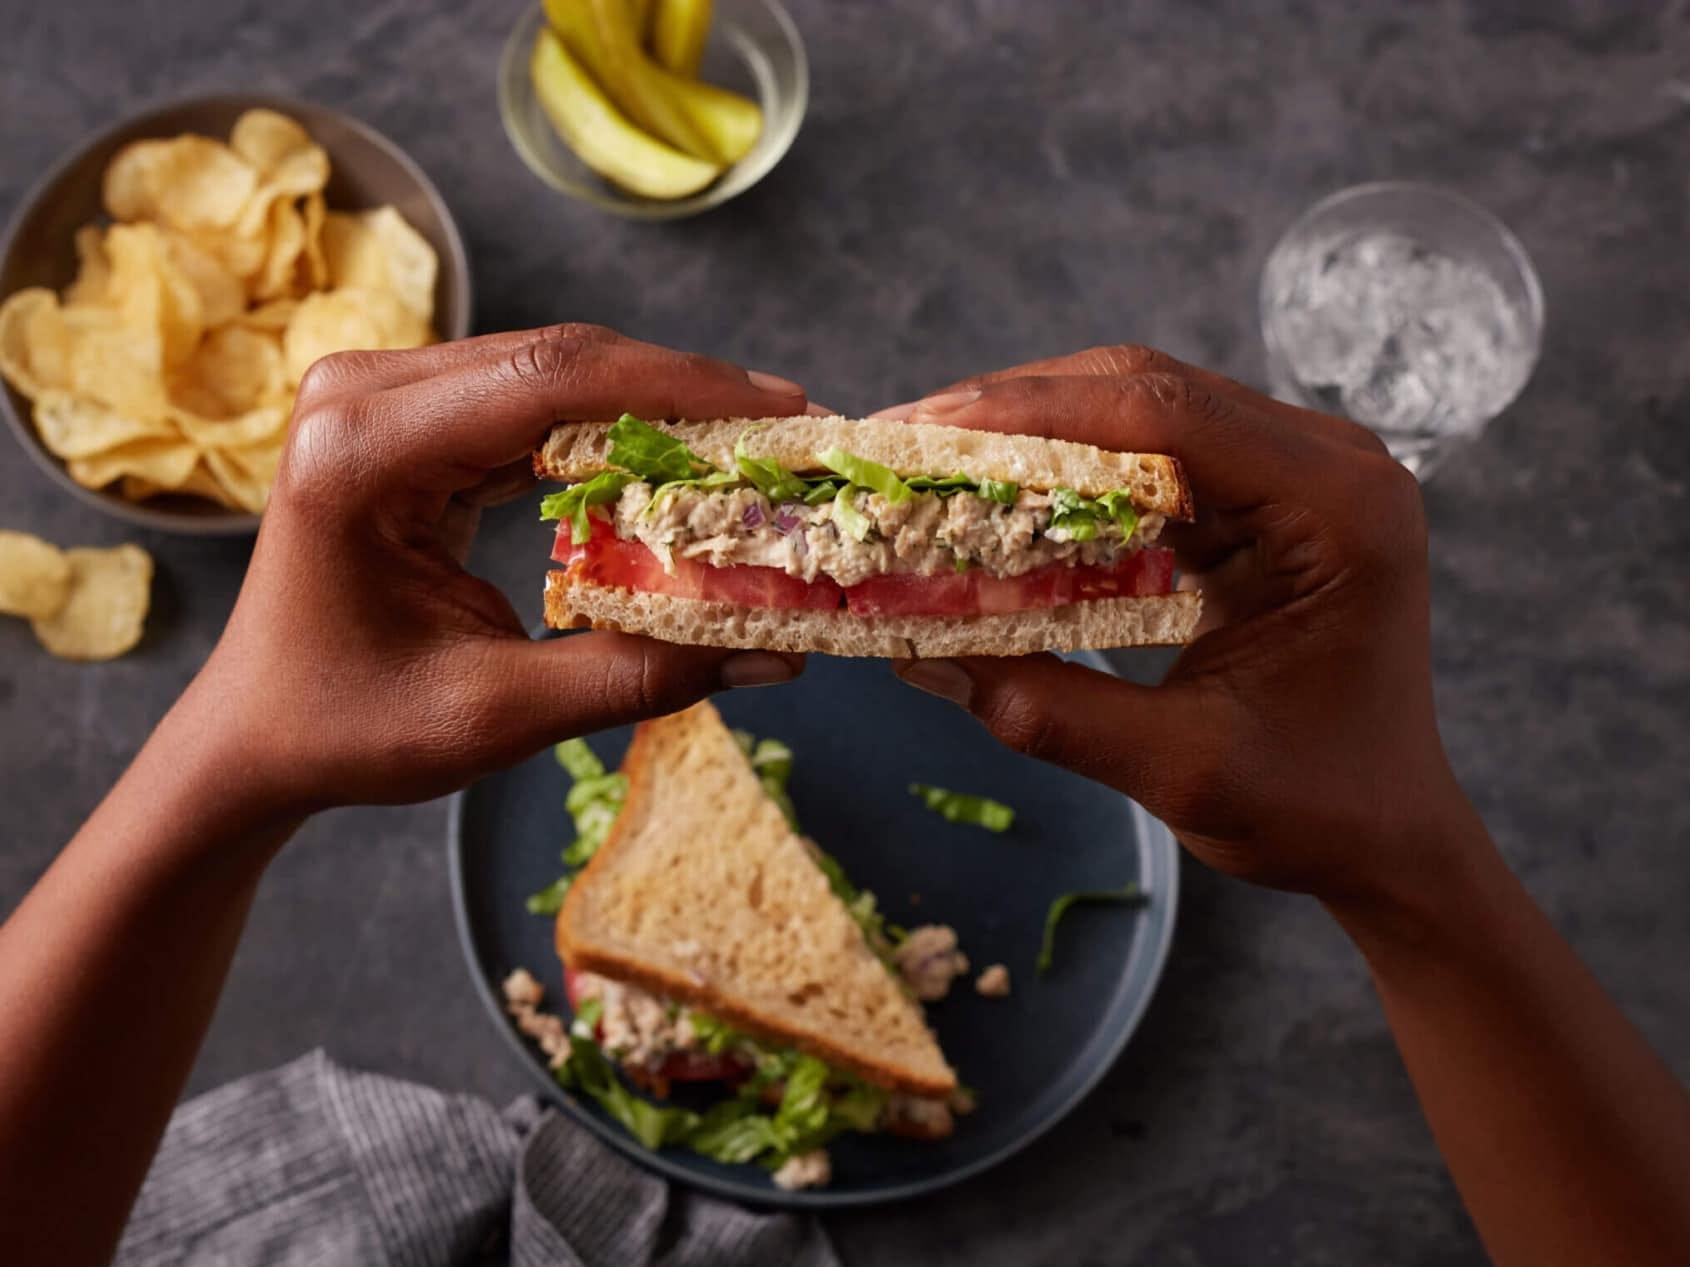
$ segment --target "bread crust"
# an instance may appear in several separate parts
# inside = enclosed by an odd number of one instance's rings
[[[1193,517],[1192,495],[1179,462],[1168,455],[1112,452],[1090,445],[1049,438],[880,419],[852,420],[837,415],[652,424],[684,441],[701,458],[724,470],[735,469],[734,446],[750,431],[749,447],[756,456],[775,458],[797,474],[823,472],[817,455],[834,446],[889,467],[902,477],[962,473],[974,479],[1008,480],[1042,492],[1064,486],[1090,498],[1124,488],[1141,511],[1155,511],[1178,521]],[[610,422],[557,424],[532,460],[537,477],[578,483],[608,468]]]
[[[591,921],[584,913],[597,880],[606,877],[618,864],[619,856],[645,830],[651,784],[659,776],[653,758],[657,745],[657,727],[683,722],[683,714],[638,726],[621,769],[629,776],[627,796],[605,839],[572,884],[556,919],[554,937],[557,954],[571,969],[589,971],[698,1008],[756,1038],[799,1049],[883,1087],[922,1096],[944,1097],[956,1089],[956,1078],[933,1039],[932,1056],[944,1076],[934,1076],[907,1065],[867,1059],[820,1034],[796,1032],[777,1017],[723,996],[708,984],[655,964],[634,959],[596,942],[584,927]],[[715,713],[706,702],[693,707]],[[760,788],[749,793],[762,797]]]
[[[556,569],[548,574],[544,605],[546,625],[556,629],[586,628],[611,629],[685,644],[879,658],[923,658],[972,655],[1011,656],[1040,652],[1182,644],[1191,640],[1201,613],[1201,596],[1190,591],[1158,596],[1096,599],[1049,609],[970,616],[857,616],[848,612],[742,607],[733,604],[601,586]]]

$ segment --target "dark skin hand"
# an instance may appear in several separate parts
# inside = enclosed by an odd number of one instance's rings
[[[1492,1257],[1504,1267],[1583,1267],[1600,1262],[1659,1267],[1690,1263],[1690,1097],[1613,1004],[1509,872],[1451,771],[1437,731],[1431,683],[1425,525],[1417,485],[1369,432],[1346,421],[1295,408],[1145,348],[1102,348],[974,379],[888,415],[985,430],[1030,433],[1180,458],[1194,489],[1199,518],[1163,534],[1206,604],[1200,633],[1158,687],[1135,686],[1047,656],[903,662],[905,681],[964,705],[1007,745],[1119,788],[1167,822],[1194,856],[1225,874],[1318,897],[1362,950],[1433,1133]]]
[[[604,418],[629,408],[653,417],[792,414],[806,410],[804,392],[784,381],[620,338],[593,327],[556,327],[401,353],[345,354],[317,363],[302,384],[287,451],[238,604],[213,655],[110,793],[0,930],[0,1259],[11,1265],[105,1263],[200,1044],[262,871],[305,815],[330,805],[431,799],[565,737],[678,709],[717,689],[787,680],[802,669],[801,657],[680,647],[603,633],[532,643],[506,599],[461,568],[481,507],[533,489],[527,456],[557,419]]]

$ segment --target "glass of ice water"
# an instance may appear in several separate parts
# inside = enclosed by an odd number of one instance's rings
[[[1304,406],[1347,416],[1377,432],[1400,461],[1422,479],[1515,398],[1529,379],[1539,354],[1545,315],[1537,273],[1516,237],[1492,214],[1453,192],[1422,184],[1384,181],[1345,189],[1312,206],[1288,229],[1269,255],[1260,284],[1260,315],[1274,394]]]

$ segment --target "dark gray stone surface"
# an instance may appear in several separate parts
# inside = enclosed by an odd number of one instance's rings
[[[1690,714],[1690,9],[1625,0],[1515,0],[1386,7],[1317,0],[1288,4],[797,4],[815,70],[812,111],[792,155],[758,190],[708,218],[661,228],[620,223],[561,201],[522,168],[501,135],[492,88],[495,56],[519,4],[215,0],[141,5],[3,1],[0,25],[0,213],[83,132],[161,96],[252,85],[349,108],[406,146],[446,191],[470,244],[483,330],[583,318],[795,377],[832,406],[862,411],[980,369],[1106,341],[1145,341],[1247,379],[1262,373],[1253,287],[1272,238],[1310,200],[1359,179],[1424,178],[1457,186],[1509,221],[1541,267],[1550,312],[1545,358],[1525,396],[1429,488],[1439,702],[1454,762],[1512,862],[1595,970],[1680,1071],[1690,1073],[1690,814],[1682,794]],[[852,1263],[1467,1264],[1483,1259],[1414,1104],[1357,958],[1312,903],[1219,880],[1191,866],[1172,967],[1140,1037],[1095,1097],[1044,1141],[996,1172],[923,1204],[843,1217],[831,1225]],[[472,996],[452,934],[438,806],[333,813],[310,825],[269,876],[192,1086],[197,1090],[322,1044],[344,1061],[504,1099],[521,1085]],[[246,546],[150,536],[160,567],[157,613],[139,653],[99,668],[50,661],[17,622],[0,622],[0,907],[10,908],[97,799],[210,649],[239,585]],[[0,455],[0,522],[72,543],[111,543],[127,534],[50,486],[14,447]],[[547,544],[520,505],[491,517],[475,561],[534,615]]]

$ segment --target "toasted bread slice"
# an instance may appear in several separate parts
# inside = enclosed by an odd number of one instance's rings
[[[975,480],[1011,481],[1041,492],[1064,486],[1090,498],[1124,488],[1139,509],[1186,521],[1193,517],[1192,497],[1178,460],[1164,455],[1109,452],[1094,446],[1035,436],[986,432],[929,424],[912,424],[882,419],[850,420],[839,416],[802,417],[653,424],[684,441],[698,457],[723,470],[735,469],[735,445],[749,430],[748,448],[757,457],[773,457],[798,475],[825,471],[817,456],[834,446],[888,467],[901,477],[965,475]],[[569,482],[582,481],[608,468],[609,422],[559,424],[533,457],[536,476]]]
[[[687,644],[852,656],[900,658],[976,655],[1009,656],[1039,652],[1184,644],[1192,639],[1201,611],[1200,596],[1189,591],[1157,596],[1096,599],[1053,608],[969,616],[862,616],[843,611],[743,607],[735,604],[602,586],[561,571],[549,572],[544,605],[546,624],[559,629],[586,627],[617,630]]]
[[[703,702],[682,713],[640,725],[623,767],[629,781],[627,796],[607,839],[571,887],[556,923],[557,948],[565,963],[684,1002],[761,1038],[798,1048],[884,1087],[926,1096],[948,1095],[957,1081],[916,1005],[873,952],[800,838],[764,792],[738,744],[712,705]]]

